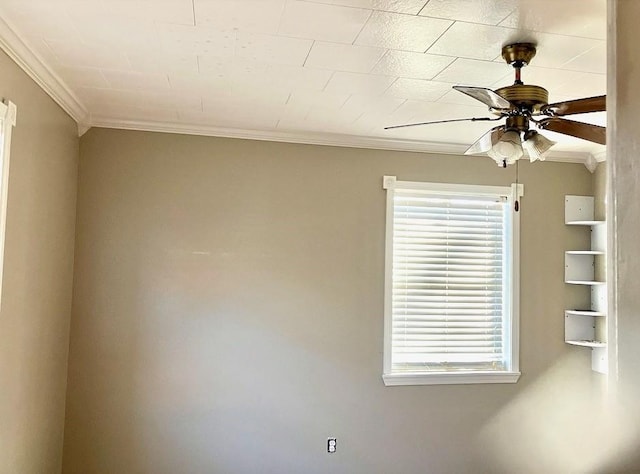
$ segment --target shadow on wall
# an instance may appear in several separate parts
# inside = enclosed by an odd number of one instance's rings
[[[637,472],[638,464],[633,464],[633,457],[640,441],[640,406],[637,402],[629,404],[622,401],[624,397],[614,393],[612,387],[607,387],[605,376],[598,376],[581,378],[576,376],[584,367],[583,350],[578,350],[563,357],[497,413],[482,429],[477,439],[479,447],[490,453],[493,463],[500,472],[594,473]],[[617,464],[635,466],[635,471],[621,471],[611,467]]]

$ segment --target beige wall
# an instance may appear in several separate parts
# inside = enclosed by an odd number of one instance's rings
[[[384,210],[383,175],[396,175],[400,179],[496,184],[512,183],[515,169],[501,170],[487,158],[443,156],[95,129],[81,139],[74,303],[73,307],[63,473],[371,473],[583,472],[600,455],[585,437],[597,398],[589,351],[563,344],[563,309],[585,299],[581,289],[563,285],[563,251],[588,245],[588,234],[564,225],[564,194],[591,194],[592,178],[584,166],[558,163],[520,164],[520,180],[526,185],[522,208],[522,300],[521,381],[514,385],[383,387],[382,377]],[[326,437],[338,437],[338,453],[326,454]]]
[[[79,142],[75,122],[68,116],[4,54],[0,52],[0,97],[10,99],[18,106],[18,119],[13,134],[8,195],[8,208],[2,300],[0,315],[0,472],[4,474],[51,473],[59,472],[61,464],[70,313],[71,306],[77,172]]]

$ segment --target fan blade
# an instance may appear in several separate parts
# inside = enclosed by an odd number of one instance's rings
[[[606,95],[599,96],[581,99],[566,101],[547,105],[542,108],[542,113],[548,115],[562,116],[576,114],[606,111]]]
[[[503,110],[510,109],[514,106],[508,101],[494,91],[490,89],[481,87],[459,86],[453,86],[454,89],[467,95],[483,103],[493,109]]]
[[[469,155],[487,152],[489,150],[493,147],[494,144],[498,142],[500,138],[506,131],[504,126],[498,126],[493,128],[486,133],[478,140],[469,147],[464,153],[465,155]]]
[[[541,129],[552,131],[586,140],[604,145],[606,144],[606,128],[601,126],[552,117],[539,122],[538,125]]]
[[[417,126],[424,125],[435,124],[456,122],[469,121],[492,121],[499,120],[504,117],[501,116],[496,118],[484,117],[476,117],[470,118],[454,119],[434,121],[396,125],[392,126],[384,127],[385,130],[400,128]]]

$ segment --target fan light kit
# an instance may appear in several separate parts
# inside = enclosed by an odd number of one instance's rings
[[[521,69],[529,64],[536,53],[536,46],[531,43],[516,43],[502,47],[502,58],[515,69],[515,80],[513,85],[493,90],[481,87],[453,86],[453,88],[487,105],[490,111],[496,117],[480,117],[424,122],[384,127],[390,129],[441,123],[468,121],[497,121],[506,118],[505,124],[493,128],[467,149],[464,154],[475,154],[486,153],[501,166],[505,167],[528,155],[531,162],[544,159],[546,154],[555,143],[535,130],[529,129],[532,122],[539,130],[547,130],[579,138],[604,145],[606,141],[606,127],[560,118],[567,115],[606,111],[606,95],[548,104],[548,90],[540,86],[524,84],[521,79]]]

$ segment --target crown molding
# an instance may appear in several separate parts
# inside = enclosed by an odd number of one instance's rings
[[[33,80],[68,114],[78,123],[79,129],[88,123],[89,113],[80,100],[57,74],[49,67],[41,56],[26,42],[22,39],[16,31],[6,20],[4,16],[0,10],[0,48]]]
[[[142,131],[206,136],[303,144],[398,151],[463,155],[469,145],[464,144],[454,144],[438,142],[429,142],[414,140],[346,135],[328,133],[290,132],[235,129],[209,126],[162,122],[118,120],[107,117],[92,116],[90,124],[95,127]],[[591,155],[585,152],[550,152],[545,161],[587,164]]]
[[[414,152],[452,154],[463,154],[468,147],[467,145],[413,140],[407,140],[326,133],[302,132],[292,132],[257,130],[236,129],[202,125],[194,125],[178,123],[139,121],[115,120],[108,117],[102,117],[92,116],[92,126],[97,127],[119,129],[216,137],[316,145]]]
[[[600,163],[606,161],[607,153],[606,149],[593,153],[592,154],[593,159],[598,163]]]

